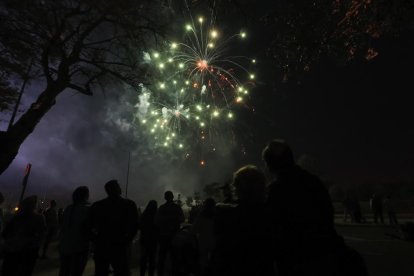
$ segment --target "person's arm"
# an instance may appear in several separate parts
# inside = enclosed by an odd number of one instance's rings
[[[96,205],[94,204],[90,207],[89,208],[88,213],[83,226],[83,231],[86,237],[93,242],[94,241],[96,240],[97,234],[95,227],[96,227],[96,212],[97,214]]]

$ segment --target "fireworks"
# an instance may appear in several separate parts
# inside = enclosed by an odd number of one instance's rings
[[[147,87],[141,84],[137,115],[143,128],[147,129],[154,142],[157,146],[170,147],[180,150],[190,149],[195,145],[208,140],[211,147],[215,152],[214,137],[221,134],[221,129],[229,130],[236,117],[234,109],[235,105],[244,105],[250,89],[254,86],[255,72],[245,68],[255,64],[257,60],[237,55],[232,55],[232,44],[237,40],[243,40],[249,36],[243,31],[226,38],[224,33],[214,27],[212,21],[209,25],[204,17],[200,17],[195,21],[185,25],[183,29],[184,35],[183,41],[171,41],[161,50],[144,53],[144,62],[149,64],[153,71],[153,84]]]

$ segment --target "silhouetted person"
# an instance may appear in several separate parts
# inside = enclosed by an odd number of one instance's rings
[[[196,235],[198,242],[199,255],[199,259],[201,275],[210,275],[207,269],[215,246],[214,229],[214,222],[216,210],[216,202],[211,198],[207,198],[204,202],[199,213],[195,219],[192,228],[193,233]]]
[[[41,257],[43,259],[47,258],[47,257],[46,253],[50,243],[55,237],[58,231],[59,224],[58,223],[58,217],[56,207],[56,202],[55,200],[51,200],[49,204],[49,207],[44,213],[47,229],[45,240],[43,245],[43,249]]]
[[[196,204],[196,205],[191,206],[191,208],[189,212],[189,214],[188,223],[193,224],[199,213],[201,209],[201,206]]]
[[[389,194],[384,201],[384,207],[388,215],[389,219],[390,225],[398,225],[394,203]]]
[[[349,195],[346,195],[345,199],[342,202],[342,203],[344,210],[344,214],[343,221],[346,222],[348,217],[348,214],[351,218],[351,224],[354,220],[353,215],[352,205],[352,201]]]
[[[383,216],[383,205],[382,198],[376,193],[374,193],[371,198],[370,200],[370,204],[371,210],[373,213],[374,219],[374,223],[378,224],[378,216],[380,220],[380,221],[383,225],[384,221]]]
[[[158,228],[155,223],[155,216],[157,212],[157,202],[154,200],[150,200],[142,214],[140,226],[140,244],[141,248],[140,269],[140,275],[144,276],[148,266],[148,275],[153,276],[155,271],[155,263],[157,244],[158,237],[159,233]]]
[[[273,140],[267,145],[262,154],[268,170],[276,178],[269,186],[267,205],[271,222],[270,226],[274,241],[273,248],[278,269],[278,275],[336,275],[338,268],[336,264],[338,262],[336,252],[344,247],[343,240],[336,233],[334,226],[334,213],[330,197],[327,190],[319,178],[307,172],[295,164],[291,148],[282,140]]]
[[[2,205],[3,204],[5,199],[2,193],[0,191],[0,232],[3,229],[4,225],[4,214],[3,210]]]
[[[113,268],[114,275],[129,275],[130,257],[130,250],[133,239],[137,232],[139,219],[136,205],[132,200],[121,198],[121,189],[116,179],[105,183],[105,189],[108,197],[93,204],[90,209],[90,215],[88,221],[88,227],[90,230],[92,242],[94,243],[94,250],[95,272],[95,276],[109,275],[109,265]]]
[[[158,208],[156,215],[156,224],[159,228],[159,246],[158,265],[157,270],[158,276],[162,276],[164,272],[165,262],[168,255],[170,254],[172,267],[174,271],[174,256],[171,255],[172,241],[174,237],[180,228],[180,224],[184,221],[184,215],[182,210],[180,206],[173,202],[174,196],[171,191],[166,191],[164,195],[166,202]]]
[[[63,218],[64,208],[59,208],[57,212],[58,218],[58,224],[60,230],[60,226],[61,228],[63,222]]]
[[[60,258],[60,267],[59,276],[81,276],[84,270],[87,262],[89,250],[89,239],[88,234],[86,231],[86,224],[89,214],[89,205],[88,201],[89,197],[89,189],[85,186],[80,186],[73,191],[72,198],[72,204],[67,207],[64,211],[62,217],[61,231],[59,248]]]
[[[266,228],[265,195],[265,178],[263,173],[254,166],[249,165],[241,168],[234,173],[232,186],[235,188],[235,192],[237,199],[237,205],[217,205],[217,214],[214,223],[216,245],[211,262],[213,275],[228,276],[250,275],[264,276],[273,275],[273,261],[270,252],[270,236]]]
[[[31,275],[37,259],[40,246],[46,230],[45,220],[43,216],[35,212],[37,203],[37,196],[32,196],[24,199],[20,205],[20,209],[16,214],[7,224],[2,234],[5,241],[4,250],[4,260],[2,270],[2,275],[6,276],[17,275],[15,276],[26,275]]]

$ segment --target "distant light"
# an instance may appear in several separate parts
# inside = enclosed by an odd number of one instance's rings
[[[242,38],[245,38],[246,37],[246,33],[245,32],[241,32],[240,34]]]
[[[255,75],[253,74],[251,74],[250,77],[250,79],[255,79]]]
[[[183,144],[179,144],[179,148],[183,148]]]
[[[204,121],[203,123],[202,121],[200,124],[201,127],[204,127],[205,125]]]
[[[211,48],[215,47],[214,46],[214,44],[212,43],[208,43],[208,47]]]
[[[241,97],[237,97],[236,99],[236,103],[237,101],[238,103],[243,101],[243,98]]]
[[[172,83],[177,84],[177,81],[175,80],[172,81],[174,82]]]
[[[248,94],[248,90],[244,90],[244,94],[248,95],[246,94]]]
[[[193,30],[192,29],[192,28],[190,24],[187,24],[185,27],[187,31]]]
[[[171,46],[172,50],[173,49],[177,48],[177,43],[172,43]]]
[[[164,146],[168,146],[168,143],[166,142],[165,141]]]
[[[198,111],[201,111],[202,109],[203,108],[199,105],[196,106],[196,107]]]
[[[233,114],[231,113],[229,113],[228,116],[229,118],[233,118]]]
[[[219,115],[219,112],[217,110],[213,112],[213,116],[216,117],[220,116]]]
[[[164,89],[165,88],[165,84],[163,83],[161,83],[160,86],[161,89]]]
[[[14,209],[15,213],[16,212],[20,209],[19,208],[17,205]]]
[[[216,38],[218,35],[217,31],[216,30],[212,30],[211,32],[211,36],[212,38]]]
[[[146,122],[145,118],[143,121],[142,119],[142,123],[145,124]]]
[[[159,58],[159,53],[156,52],[153,54],[154,58]]]
[[[162,63],[160,63],[159,66],[160,68],[164,68],[164,64]]]
[[[199,19],[198,19],[200,23],[203,23],[204,20],[203,17],[199,17]]]
[[[205,165],[205,161],[203,160],[201,160],[200,163],[201,166],[204,166]]]
[[[254,59],[253,58],[252,63],[256,63],[256,60]]]
[[[170,58],[169,57],[168,62],[173,62],[173,60],[174,59]]]

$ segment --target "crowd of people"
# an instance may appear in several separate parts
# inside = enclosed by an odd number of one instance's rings
[[[369,203],[373,218],[373,222],[376,224],[380,223],[384,225],[384,209],[389,219],[389,224],[397,226],[399,225],[397,218],[395,204],[390,195],[387,195],[384,200],[378,193],[374,193],[370,198]],[[344,210],[343,222],[347,222],[349,215],[351,223],[367,223],[367,219],[362,215],[361,208],[358,198],[354,195],[346,195],[342,203]]]
[[[234,173],[231,185],[222,191],[228,195],[231,190],[236,200],[218,204],[211,198],[204,200],[202,207],[193,217],[190,223],[186,222],[181,205],[174,201],[174,194],[167,190],[164,195],[165,202],[159,206],[156,200],[150,200],[141,216],[134,201],[122,197],[119,183],[114,179],[105,184],[106,198],[89,205],[89,189],[85,186],[76,188],[72,196],[73,203],[67,206],[60,217],[53,201],[43,215],[36,212],[37,200],[35,196],[27,197],[21,202],[19,211],[11,218],[2,231],[3,245],[3,256],[2,275],[31,275],[40,251],[42,258],[47,258],[48,245],[59,229],[60,275],[82,275],[89,257],[93,256],[95,267],[95,275],[130,275],[131,249],[135,240],[139,240],[140,252],[140,275],[171,275],[175,276],[206,275],[228,276],[317,275],[367,275],[364,261],[356,251],[346,246],[342,237],[337,234],[334,225],[334,213],[330,196],[320,179],[296,165],[290,148],[283,140],[273,140],[264,149],[262,155],[268,171],[273,177],[271,184],[267,183],[264,172],[252,165],[243,166]]]

